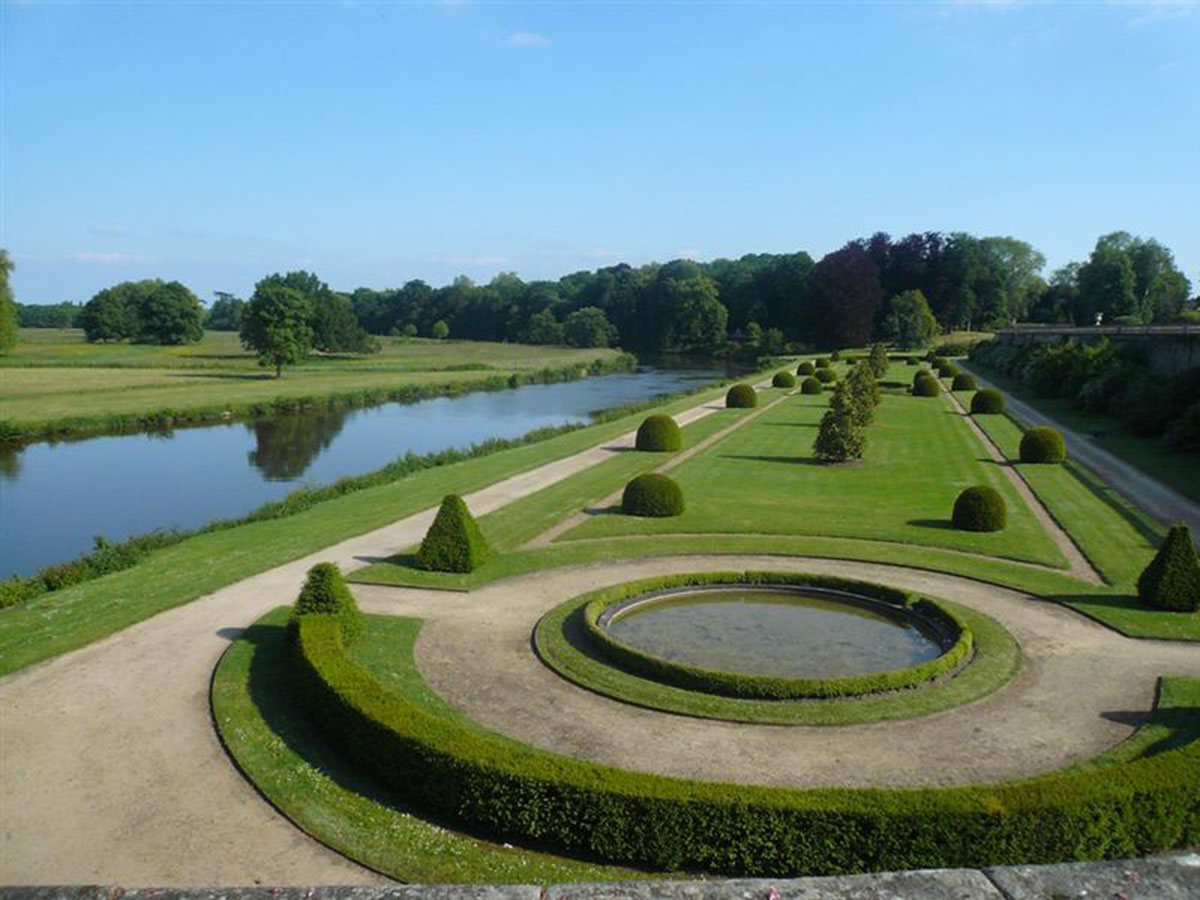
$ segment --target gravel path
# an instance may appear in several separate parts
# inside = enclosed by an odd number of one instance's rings
[[[1005,395],[1009,410],[1014,416],[1029,425],[1048,425],[1061,431],[1066,439],[1069,456],[1085,464],[1125,497],[1154,517],[1165,523],[1182,522],[1188,524],[1200,545],[1200,504],[1183,495],[1096,445],[1089,436],[1070,428],[999,388],[973,367],[969,369],[982,387],[996,388]]]
[[[940,785],[1009,779],[1045,772],[1085,759],[1127,737],[1153,706],[1156,676],[1167,674],[1200,676],[1200,645],[1127,639],[1063,607],[969,579],[895,566],[823,559],[725,555],[665,557],[565,568],[507,580],[464,594],[358,585],[354,590],[365,609],[426,619],[416,647],[417,665],[435,690],[474,720],[497,731],[533,745],[608,764],[681,777],[799,786]],[[747,725],[695,719],[636,708],[586,691],[543,667],[530,650],[531,629],[543,613],[571,597],[607,585],[672,572],[732,570],[738,568],[812,572],[877,581],[950,599],[992,615],[1016,637],[1026,658],[1021,673],[1006,687],[975,704],[917,719],[837,727]]]

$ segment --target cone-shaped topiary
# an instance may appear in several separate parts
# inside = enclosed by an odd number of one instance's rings
[[[681,489],[675,481],[666,475],[655,473],[646,473],[636,477],[627,484],[624,490],[622,500],[622,511],[627,515],[647,517],[667,517],[681,515],[684,510],[684,499]]]
[[[799,376],[810,376],[814,374],[815,369],[812,363],[806,361],[799,364],[795,373]]]
[[[490,550],[483,535],[462,498],[456,495],[446,495],[433,523],[426,534],[417,554],[416,563],[426,570],[464,573],[472,571],[485,561],[490,554]]]
[[[839,361],[841,359],[841,355],[840,350],[836,349],[831,352],[829,357],[830,361],[835,362]]]
[[[970,374],[961,372],[954,376],[952,384],[952,390],[957,391],[974,391],[978,388],[975,378]]]
[[[1200,610],[1200,565],[1189,527],[1178,523],[1170,529],[1166,538],[1155,557],[1142,573],[1138,581],[1138,595],[1142,602],[1149,607],[1163,610],[1189,612]]]
[[[758,403],[757,393],[751,385],[739,382],[730,388],[726,396],[726,407],[731,408],[755,408]]]
[[[972,415],[987,414],[1002,414],[1006,408],[1004,396],[996,389],[989,388],[977,392],[972,398],[970,411]]]
[[[664,414],[658,414],[647,417],[639,427],[636,435],[635,448],[640,451],[663,452],[678,451],[682,445],[682,436],[680,428],[673,418]]]
[[[980,532],[989,532],[1001,530],[1006,527],[1006,506],[1002,497],[993,487],[983,485],[968,488],[960,493],[953,508],[952,521],[955,527],[961,530]]]
[[[938,382],[929,372],[923,371],[918,373],[914,380],[912,390],[913,396],[926,397],[935,397],[939,395],[941,390]]]
[[[820,380],[815,377],[810,376],[805,378],[801,385],[801,393],[810,395],[817,394],[821,394],[823,390],[823,386]]]
[[[331,563],[318,563],[311,568],[293,607],[292,620],[307,615],[329,615],[338,617],[341,627],[343,643],[348,645],[358,638],[364,627],[363,619],[338,567]]]
[[[773,386],[779,388],[791,388],[796,386],[796,377],[791,373],[786,371],[782,371],[777,373],[773,376],[772,383]]]
[[[1020,461],[1024,463],[1062,463],[1066,454],[1064,437],[1056,429],[1046,426],[1039,426],[1027,430],[1021,440],[1019,450]]]
[[[820,358],[815,361],[815,367],[818,369],[824,369],[829,368],[831,364],[829,359],[824,358]]]
[[[815,373],[815,377],[823,384],[829,384],[836,381],[836,375],[831,369],[825,368],[818,368]]]

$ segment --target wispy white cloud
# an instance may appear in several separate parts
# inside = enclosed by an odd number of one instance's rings
[[[1187,18],[1200,13],[1200,4],[1192,0],[1142,0],[1142,2],[1122,2],[1122,0],[1109,0],[1110,4],[1126,8],[1137,13],[1126,23],[1131,27],[1140,27]]]
[[[506,44],[513,47],[541,47],[548,46],[552,43],[549,38],[543,35],[537,33],[524,31],[520,31],[510,34],[506,39]]]
[[[109,265],[113,264],[146,263],[152,261],[149,257],[139,254],[132,254],[120,252],[92,251],[79,251],[71,255],[72,262],[84,264],[98,264]]]
[[[479,255],[467,255],[433,256],[428,261],[438,264],[443,264],[467,266],[493,266],[509,264],[511,261],[510,257],[498,254],[483,254]]]
[[[103,237],[123,237],[128,236],[130,232],[126,228],[114,225],[108,225],[103,224],[99,225],[94,225],[89,228],[89,232],[93,235]]]

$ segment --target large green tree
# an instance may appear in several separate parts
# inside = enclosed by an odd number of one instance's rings
[[[138,331],[137,310],[143,289],[138,282],[124,282],[99,291],[84,306],[81,316],[81,324],[88,342],[105,342],[132,339]]]
[[[1188,280],[1176,265],[1171,251],[1154,239],[1144,239],[1125,232],[1114,232],[1100,237],[1088,260],[1078,269],[1078,287],[1081,324],[1091,324],[1097,314],[1102,314],[1106,320],[1121,316],[1131,316],[1145,323],[1175,321],[1186,308],[1191,287]]]
[[[245,301],[229,293],[219,291],[215,293],[216,299],[208,312],[205,323],[207,329],[215,331],[239,331],[245,306]]]
[[[178,281],[165,282],[155,281],[144,285],[136,294],[135,319],[135,338],[138,342],[171,345],[196,342],[203,337],[204,308],[198,298],[186,287]]]
[[[288,286],[274,277],[259,282],[244,312],[240,333],[243,346],[257,353],[259,365],[273,367],[277,378],[281,377],[283,365],[298,363],[306,357],[312,346],[312,304],[307,295],[297,288]]]
[[[924,294],[919,290],[907,290],[891,298],[888,304],[888,311],[883,323],[883,335],[901,349],[920,349],[929,345],[939,332],[938,323],[931,310]]]
[[[0,353],[7,353],[15,346],[18,336],[18,324],[16,302],[10,284],[9,275],[15,267],[6,249],[0,249]]]
[[[609,321],[603,310],[596,307],[584,307],[570,314],[563,324],[563,332],[567,342],[573,346],[587,348],[612,346],[617,337],[616,330]]]

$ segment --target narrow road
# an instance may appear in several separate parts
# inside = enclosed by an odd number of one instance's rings
[[[1192,500],[1094,444],[1090,437],[1066,426],[998,387],[979,372],[978,367],[962,366],[970,370],[981,386],[995,388],[1005,395],[1009,410],[1014,416],[1029,425],[1048,425],[1062,432],[1066,439],[1069,456],[1088,466],[1126,498],[1157,519],[1167,524],[1182,522],[1189,525],[1197,541],[1200,542],[1200,504]]]

